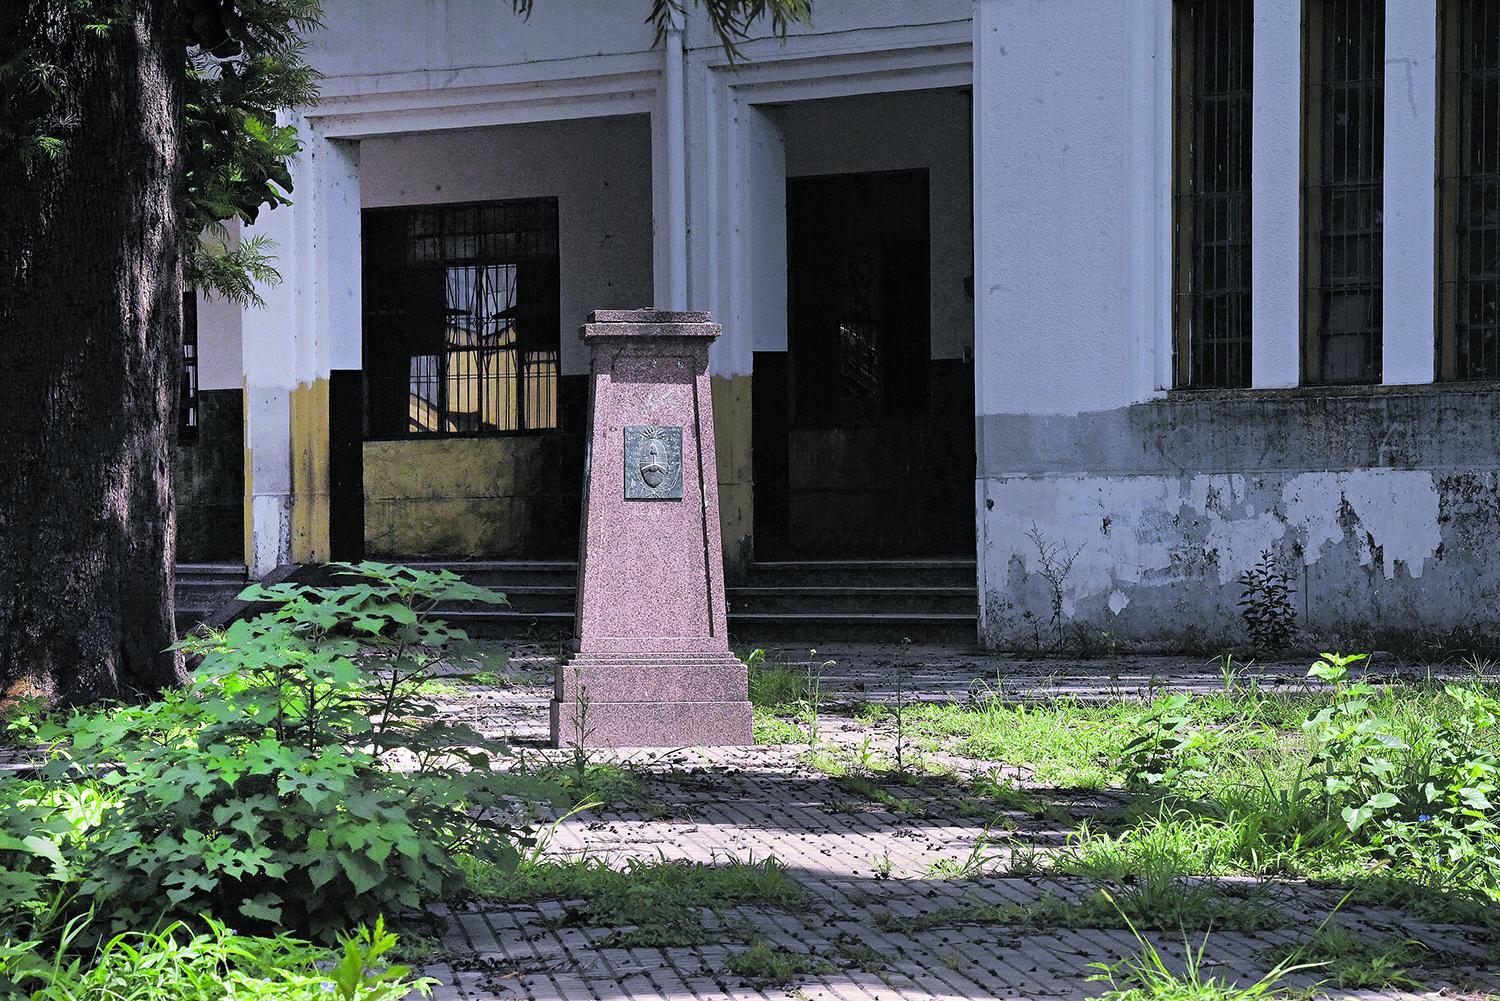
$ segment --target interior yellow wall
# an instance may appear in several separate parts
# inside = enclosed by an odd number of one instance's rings
[[[749,375],[734,376],[713,376],[711,380],[722,540],[727,571],[732,572],[743,567],[749,561],[752,530],[753,501],[751,379]]]
[[[486,438],[391,441],[368,441],[364,446],[365,534],[367,552],[372,555],[401,556],[473,556],[524,552],[533,541],[525,535],[539,519],[531,506],[557,502],[526,487],[537,474],[538,464],[554,461],[546,451],[543,437],[518,435]]]
[[[367,442],[362,446],[366,551],[369,555],[394,557],[523,555],[536,548],[538,540],[527,535],[545,530],[548,514],[560,505],[559,486],[583,474],[579,456],[562,464],[577,464],[577,469],[559,469],[559,454],[544,436],[518,435],[511,436]],[[726,564],[731,571],[748,560],[752,526],[751,377],[713,377],[712,384],[721,524]]]

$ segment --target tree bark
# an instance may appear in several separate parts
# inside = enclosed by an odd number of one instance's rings
[[[88,31],[76,0],[4,0],[0,14],[0,62],[25,49],[55,67],[61,91],[63,155],[26,162],[0,150],[0,452],[0,680],[8,694],[35,693],[66,703],[149,694],[181,678],[181,658],[167,650],[175,638],[172,594],[175,523],[170,476],[180,339],[183,163],[180,147],[185,56],[172,0],[141,0],[93,5],[113,18],[106,32]]]

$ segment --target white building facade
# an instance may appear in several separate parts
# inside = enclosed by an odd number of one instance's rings
[[[997,647],[1035,644],[1054,631],[1145,648],[1228,642],[1243,636],[1244,574],[1265,558],[1287,579],[1298,624],[1320,637],[1436,634],[1488,627],[1500,581],[1500,316],[1500,14],[1477,0],[816,0],[813,24],[746,43],[733,63],[697,16],[656,40],[644,1],[540,0],[526,22],[493,0],[325,0],[326,27],[311,38],[311,59],[324,75],[321,103],[289,114],[303,136],[292,206],[264,214],[253,230],[275,240],[282,279],[258,310],[199,303],[196,441],[180,448],[185,558],[243,559],[252,571],[352,556],[546,558],[576,553],[588,358],[576,331],[591,308],[709,309],[725,329],[712,354],[724,546],[730,574],[763,558],[975,558],[982,643]]]

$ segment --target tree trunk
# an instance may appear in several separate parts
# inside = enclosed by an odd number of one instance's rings
[[[0,14],[0,64],[30,47],[34,58],[56,67],[63,119],[55,133],[66,142],[63,155],[24,163],[10,150],[0,150],[0,487],[0,680],[8,694],[35,692],[66,703],[150,693],[181,678],[181,657],[166,650],[174,639],[172,572],[175,526],[170,476],[180,338],[183,162],[180,150],[184,56],[173,0],[129,0],[88,6],[112,18],[108,31],[88,31],[77,0],[4,0]]]

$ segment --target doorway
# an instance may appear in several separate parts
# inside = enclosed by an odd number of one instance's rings
[[[755,356],[755,541],[757,558],[908,558],[972,552],[973,404],[972,363],[933,359],[930,186],[928,169],[907,169],[787,178],[787,352]]]

